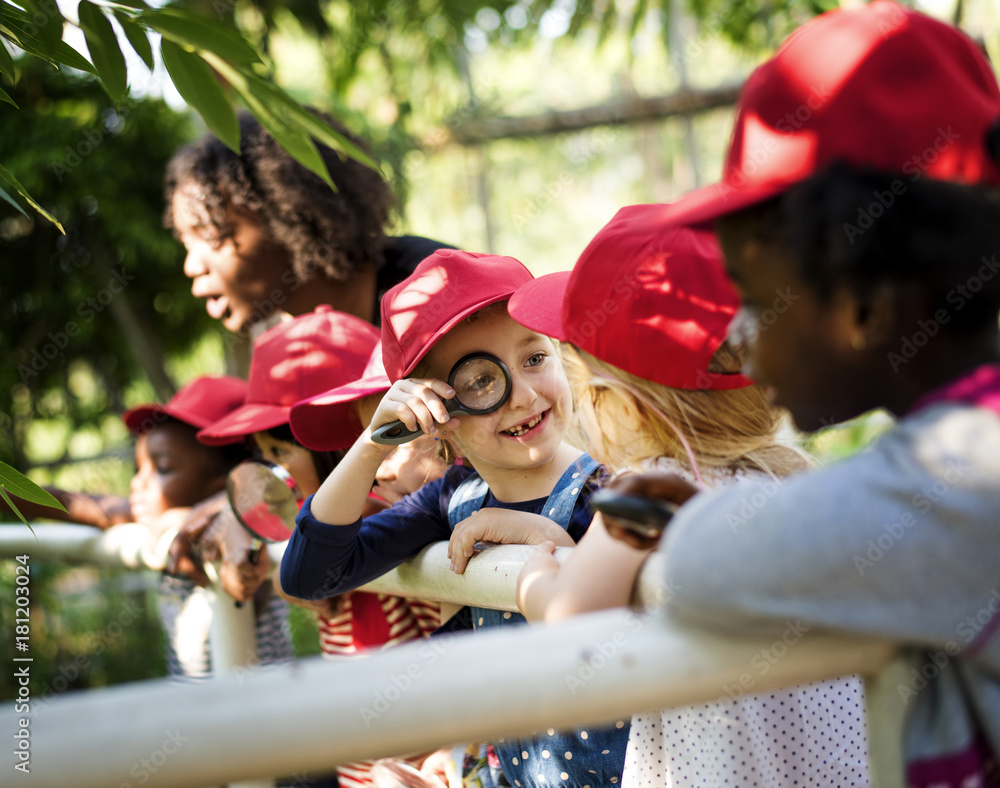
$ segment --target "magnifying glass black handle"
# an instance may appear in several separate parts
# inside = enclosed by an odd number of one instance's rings
[[[600,512],[605,516],[614,520],[617,525],[633,532],[644,538],[657,538],[669,523],[677,508],[675,505],[665,502],[617,492],[609,489],[602,489],[594,493],[590,501],[591,512]]]
[[[377,428],[372,434],[371,439],[375,442],[383,445],[398,446],[409,442],[424,434],[422,429],[410,430],[402,421],[396,420]],[[455,398],[444,401],[447,412],[452,416],[468,415]]]
[[[251,565],[256,566],[258,563],[263,544],[262,540],[258,539],[254,539],[251,544],[251,548],[248,554],[248,560]],[[235,608],[243,608],[243,602],[241,601],[235,601]]]

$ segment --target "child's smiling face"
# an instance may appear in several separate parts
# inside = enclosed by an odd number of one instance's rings
[[[463,322],[447,333],[434,347],[428,356],[432,376],[446,381],[455,362],[471,353],[488,353],[500,358],[507,366],[512,378],[510,397],[499,410],[485,415],[461,417],[461,426],[448,434],[458,451],[488,480],[491,470],[506,471],[528,469],[545,463],[552,459],[565,437],[572,415],[571,395],[563,367],[551,340],[518,324],[503,311],[498,309],[481,312],[470,323]]]

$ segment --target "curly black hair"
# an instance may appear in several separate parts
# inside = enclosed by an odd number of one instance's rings
[[[977,331],[997,321],[1000,304],[1000,191],[992,187],[967,185],[856,168],[838,162],[769,201],[720,219],[716,228],[723,237],[730,233],[745,234],[786,253],[796,263],[803,280],[825,301],[839,285],[846,285],[854,292],[866,296],[882,283],[893,281],[918,282],[924,292],[928,310],[946,309],[951,316],[946,329],[958,333]]]
[[[289,155],[249,112],[238,113],[241,136],[239,156],[211,133],[177,151],[166,167],[164,227],[174,229],[172,202],[177,189],[194,182],[214,227],[225,237],[232,231],[225,214],[229,205],[258,216],[273,240],[289,250],[293,271],[299,281],[307,281],[319,274],[336,281],[346,281],[357,271],[371,265],[377,270],[384,262],[385,231],[398,201],[380,173],[317,142],[316,146],[337,188],[337,192]],[[332,118],[315,110],[311,110],[368,154],[370,147]]]

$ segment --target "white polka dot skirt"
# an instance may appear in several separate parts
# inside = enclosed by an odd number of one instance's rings
[[[632,721],[622,785],[628,788],[802,788],[870,788],[867,749],[867,734],[862,681],[855,676],[832,681],[818,682],[780,691],[747,696],[736,699],[725,697],[711,703],[636,715]]]

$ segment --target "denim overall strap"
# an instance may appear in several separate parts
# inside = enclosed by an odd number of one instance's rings
[[[543,514],[565,530],[569,527],[578,500],[589,477],[600,465],[588,455],[584,453],[567,468],[555,485],[543,508]],[[452,530],[461,522],[481,509],[489,492],[487,484],[477,473],[462,482],[453,493],[448,506],[449,525]],[[517,613],[499,611],[491,609],[472,607],[470,611],[474,628],[508,625],[525,622],[524,617]]]
[[[477,473],[470,476],[461,483],[454,491],[449,502],[448,513],[449,527],[453,531],[458,524],[481,509],[489,492],[488,484]]]
[[[599,463],[587,454],[583,454],[568,467],[556,484],[546,502],[543,514],[566,530],[569,526],[580,494],[589,478],[599,468]]]
[[[584,453],[566,469],[555,485],[543,508],[543,514],[566,530],[569,526],[580,494],[589,478],[599,468],[599,463],[588,455]],[[449,525],[452,531],[458,524],[481,509],[489,492],[488,486],[481,476],[474,474],[462,482],[455,490],[449,502],[448,511]]]
[[[541,731],[526,737],[507,737],[493,741],[493,747],[509,782],[527,788],[614,788],[621,780],[631,720],[625,719],[610,727],[595,726],[577,730]],[[584,454],[563,473],[544,505],[543,514],[567,530],[579,499],[588,480],[600,464]],[[488,488],[481,478],[476,475],[464,481],[456,490],[449,504],[448,517],[451,528],[480,509],[487,498]],[[483,608],[470,608],[476,629],[514,625],[526,621],[520,614]]]

